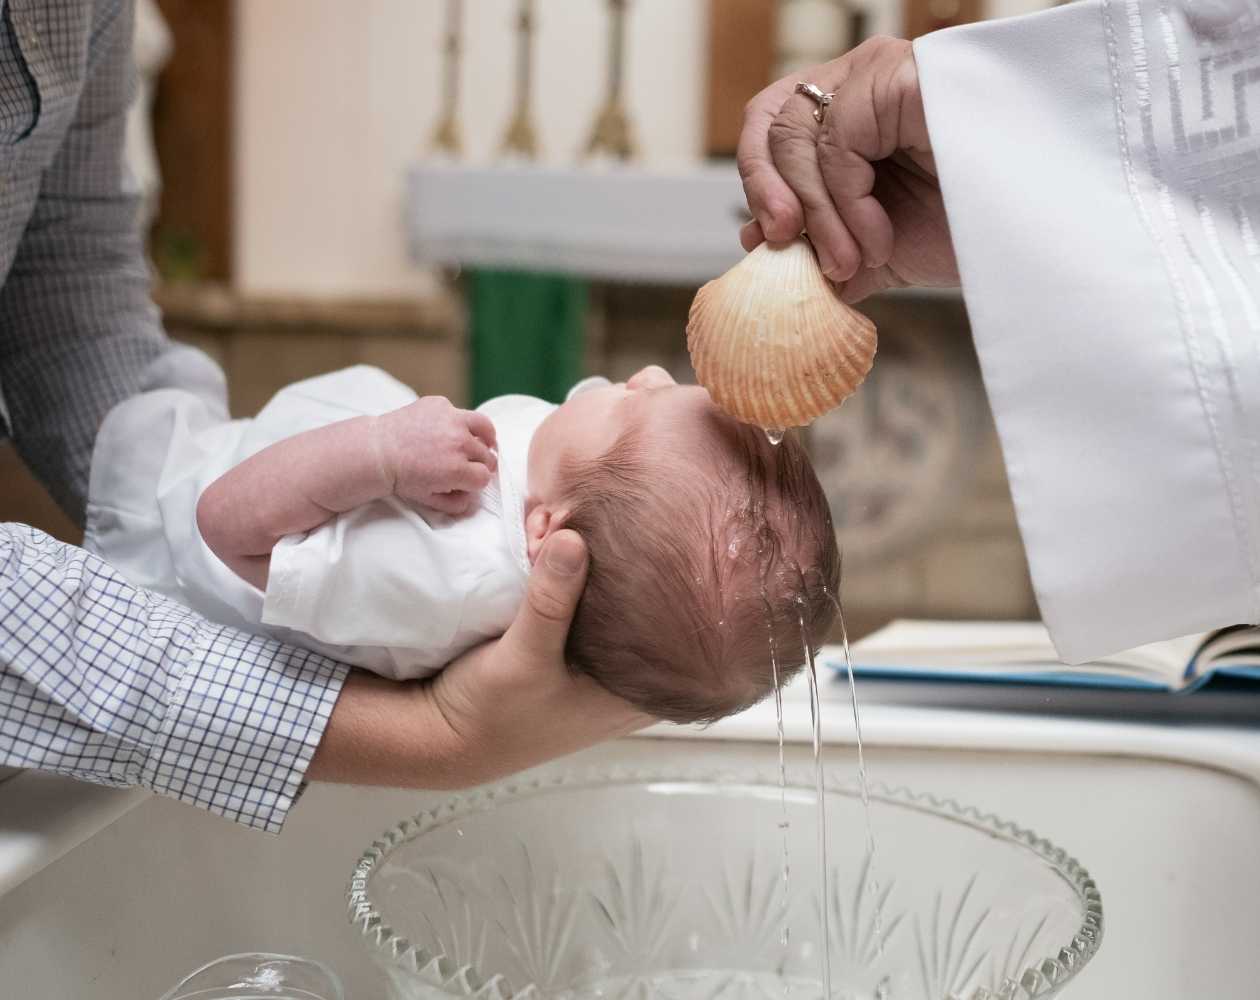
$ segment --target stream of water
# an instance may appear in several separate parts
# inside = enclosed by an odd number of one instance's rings
[[[871,818],[869,785],[864,755],[859,703],[849,642],[842,606],[837,596],[827,591],[827,596],[836,608],[838,625],[840,630],[842,648],[846,666],[854,728],[860,796],[862,800],[866,842],[868,880],[875,906],[873,918],[874,922],[874,939],[878,954],[883,955],[883,917],[880,890],[877,876],[875,842]]]
[[[785,963],[790,940],[789,912],[790,904],[790,880],[789,823],[787,811],[786,792],[787,787],[782,699],[777,652],[772,631],[770,637],[770,653],[777,723],[778,763],[780,782],[780,827],[782,839],[782,923],[781,939]],[[790,985],[785,990],[790,992]]]
[[[817,805],[818,862],[821,881],[820,917],[822,998],[832,998],[829,869],[827,846],[827,833],[820,690],[813,647],[803,614],[803,606],[798,606],[798,619],[807,669]],[[878,954],[883,955],[883,913],[876,871],[875,842],[870,810],[869,786],[863,747],[860,710],[849,642],[842,606],[838,596],[824,588],[825,595],[835,608],[847,673],[856,746],[858,781],[864,817],[867,885],[874,903],[874,940]],[[789,830],[786,802],[787,778],[786,774],[783,705],[778,653],[771,628],[770,653],[776,712],[781,803],[780,826],[783,838],[783,927],[781,939],[786,962],[789,941],[790,873]],[[767,428],[765,432],[770,444],[778,446],[783,440],[786,432],[780,428]],[[785,995],[791,992],[791,980],[783,976]]]
[[[821,708],[819,698],[819,687],[813,651],[802,615],[800,621],[802,636],[807,662],[817,805],[818,856],[822,884],[820,912],[821,916],[820,944],[823,990],[823,996],[829,999],[832,995],[831,962],[829,870],[827,851],[825,780],[822,758]]]

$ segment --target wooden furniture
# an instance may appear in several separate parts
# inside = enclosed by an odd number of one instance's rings
[[[742,123],[743,109],[748,100],[772,81],[775,56],[777,0],[710,0],[705,152],[712,157],[734,157]]]
[[[175,53],[160,74],[153,111],[154,138],[163,180],[159,214],[153,228],[152,255],[164,274],[223,281],[232,278],[233,57],[234,5],[230,0],[159,0],[159,7],[172,35]]]
[[[422,394],[442,394],[460,404],[465,395],[462,308],[454,294],[442,293],[431,298],[411,300],[315,300],[241,296],[219,285],[163,286],[154,291],[168,332],[173,338],[202,348],[222,366],[228,378],[231,411],[236,416],[253,415],[284,384],[362,362],[383,368]]]
[[[984,15],[981,0],[905,0],[903,33],[906,38],[913,38],[940,29],[981,20]]]

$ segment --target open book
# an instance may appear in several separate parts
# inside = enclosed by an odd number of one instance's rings
[[[971,680],[1187,691],[1198,688],[1213,676],[1240,678],[1260,683],[1260,628],[1242,626],[1143,646],[1079,666],[1064,665],[1058,658],[1044,625],[1038,622],[980,622],[898,620],[852,645],[854,672],[866,676],[931,680]],[[819,659],[834,670],[845,670],[842,648],[826,646]]]

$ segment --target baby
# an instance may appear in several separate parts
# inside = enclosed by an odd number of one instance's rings
[[[804,663],[804,642],[822,643],[834,618],[839,559],[825,497],[798,441],[771,446],[762,433],[721,413],[703,388],[678,385],[662,368],[645,368],[623,384],[588,378],[559,407],[527,396],[501,396],[470,413],[438,397],[421,398],[381,371],[360,366],[286,387],[251,421],[227,421],[185,393],[150,393],[115,409],[105,423],[94,461],[88,540],[135,582],[179,596],[213,617],[272,632],[400,680],[429,676],[461,652],[506,630],[522,598],[529,567],[549,535],[563,527],[578,530],[590,550],[589,578],[572,627],[567,652],[570,665],[657,718],[680,722],[713,721],[759,700],[773,689],[772,649],[782,682]],[[117,455],[156,454],[147,475],[123,476]]]

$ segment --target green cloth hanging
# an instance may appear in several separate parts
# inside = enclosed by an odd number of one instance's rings
[[[482,269],[469,272],[471,327],[470,350],[470,396],[473,407],[493,397],[509,393],[525,393],[558,403],[563,401],[569,388],[582,377],[585,316],[589,289],[584,280],[552,274]]]

